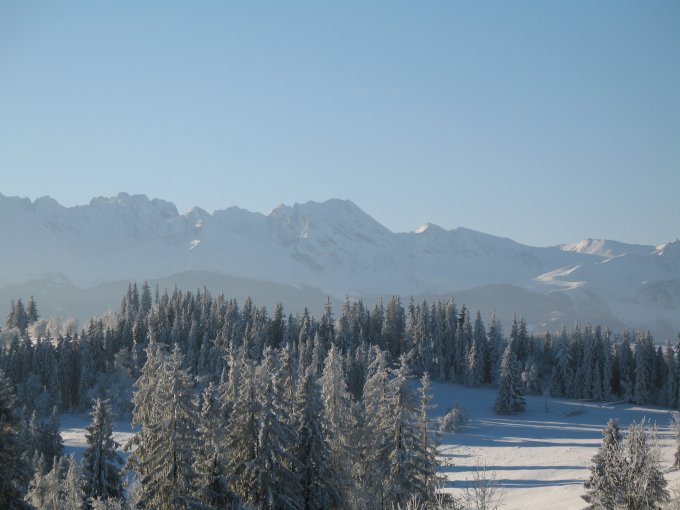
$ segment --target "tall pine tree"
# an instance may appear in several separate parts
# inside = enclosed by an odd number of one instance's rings
[[[514,414],[525,410],[525,401],[521,392],[521,381],[513,351],[513,343],[510,343],[506,348],[503,355],[501,366],[499,382],[498,395],[495,405],[496,412],[500,414]]]

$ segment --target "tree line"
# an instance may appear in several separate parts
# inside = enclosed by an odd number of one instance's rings
[[[226,365],[225,354],[231,346],[243,346],[254,359],[260,361],[267,346],[277,350],[287,347],[296,358],[325,353],[332,343],[345,356],[349,371],[348,382],[355,396],[363,382],[357,375],[367,368],[367,355],[374,346],[384,351],[390,364],[396,364],[403,354],[415,376],[429,373],[433,380],[460,383],[472,387],[487,385],[498,387],[504,353],[509,347],[512,369],[517,372],[521,393],[599,400],[616,398],[629,402],[677,407],[680,382],[680,334],[674,345],[668,339],[664,346],[656,345],[652,335],[625,331],[618,337],[600,326],[579,326],[541,335],[529,334],[523,317],[514,317],[507,337],[499,320],[492,313],[486,324],[478,311],[473,315],[465,305],[458,306],[453,300],[417,303],[411,300],[405,308],[396,296],[369,309],[361,300],[345,300],[336,320],[329,301],[318,319],[306,312],[286,316],[280,303],[271,314],[248,299],[241,305],[220,295],[213,297],[209,291],[158,293],[145,283],[139,288],[131,283],[116,314],[92,320],[79,332],[69,330],[53,338],[50,328],[29,327],[27,308],[34,325],[40,321],[34,300],[26,309],[19,299],[11,308],[4,337],[9,339],[0,351],[0,367],[14,384],[20,402],[37,408],[40,415],[48,415],[55,404],[60,411],[84,409],[95,397],[108,398],[117,412],[131,412],[129,387],[139,377],[150,337],[169,346],[179,345],[187,369],[199,379],[217,381]]]

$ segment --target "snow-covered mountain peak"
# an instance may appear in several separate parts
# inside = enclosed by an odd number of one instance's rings
[[[144,194],[137,194],[131,195],[125,192],[121,192],[112,197],[96,197],[91,200],[89,205],[92,209],[100,211],[107,210],[115,211],[128,217],[136,215],[141,218],[154,216],[167,219],[170,219],[178,215],[178,211],[175,205],[171,202],[156,198],[150,199]],[[77,206],[76,209],[83,209],[88,206]]]
[[[297,203],[292,206],[281,205],[274,209],[268,216],[270,222],[286,245],[304,240],[317,240],[336,236],[350,240],[361,240],[373,243],[378,238],[391,234],[389,230],[374,219],[349,200],[331,199],[321,203],[312,201],[301,204]]]
[[[649,254],[654,250],[654,246],[631,244],[605,239],[599,239],[587,238],[576,243],[570,244],[565,244],[558,246],[562,251],[573,252],[584,254],[593,255],[605,258],[610,258],[628,254],[645,255]]]
[[[414,230],[414,234],[430,234],[428,235],[446,233],[447,231],[443,228],[435,224],[431,223],[427,223]]]
[[[680,238],[675,240],[658,246],[654,252],[655,255],[666,257],[677,260],[680,260]]]

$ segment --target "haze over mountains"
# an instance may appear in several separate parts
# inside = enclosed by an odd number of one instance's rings
[[[113,198],[94,198],[87,206],[63,207],[48,196],[35,200],[0,195],[0,237],[3,241],[0,269],[0,306],[8,307],[10,299],[34,294],[44,317],[55,313],[76,314],[81,320],[117,306],[121,290],[131,280],[148,280],[162,289],[207,287],[240,300],[250,294],[256,303],[270,306],[281,300],[290,312],[320,308],[328,294],[338,303],[346,295],[372,301],[395,294],[423,299],[449,295],[486,315],[494,309],[508,328],[513,312],[523,314],[534,330],[553,329],[579,321],[604,324],[617,331],[627,328],[651,330],[658,340],[675,336],[680,329],[680,241],[676,240],[656,247],[593,239],[552,247],[534,247],[464,228],[446,230],[430,223],[408,233],[393,233],[349,201],[337,200],[278,206],[268,216],[232,207],[211,214],[197,207],[181,214],[171,202],[122,193]]]

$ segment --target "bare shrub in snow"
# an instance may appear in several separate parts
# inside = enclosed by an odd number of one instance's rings
[[[457,432],[462,426],[466,425],[469,420],[467,413],[462,405],[457,402],[440,420],[440,432]]]
[[[465,489],[463,499],[463,508],[466,510],[496,510],[501,508],[503,502],[504,494],[503,488],[499,486],[495,472],[487,472],[486,465],[477,464],[476,468],[472,473],[472,481]]]
[[[456,498],[450,494],[442,492],[438,492],[434,497],[434,499],[428,503],[424,502],[418,495],[412,495],[405,505],[406,506],[398,505],[393,510],[466,510],[466,507]]]

